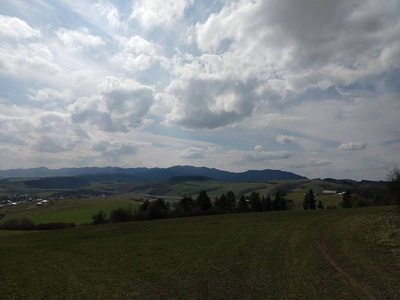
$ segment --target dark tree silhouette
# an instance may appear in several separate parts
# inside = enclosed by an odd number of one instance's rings
[[[237,211],[240,212],[247,212],[249,211],[249,207],[246,199],[244,195],[242,195],[239,200],[238,202]]]
[[[209,197],[206,192],[206,191],[202,190],[198,195],[195,202],[196,207],[200,208],[204,212],[208,210],[212,207],[211,201]]]
[[[347,191],[343,193],[342,197],[342,201],[341,206],[344,208],[351,208],[352,206],[352,202],[351,195],[349,191]]]
[[[388,186],[388,188],[390,192],[394,198],[398,206],[398,210],[400,210],[400,169],[396,164],[389,172],[387,176]]]

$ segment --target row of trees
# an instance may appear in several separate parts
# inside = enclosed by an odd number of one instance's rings
[[[324,209],[324,206],[321,200],[318,201],[318,205],[317,207],[316,202],[313,190],[311,189],[305,194],[303,203],[302,205],[304,210],[308,210],[309,209],[314,210],[318,208],[319,209]]]
[[[212,201],[205,191],[201,191],[196,198],[189,196],[184,197],[173,207],[176,209],[171,209],[170,203],[161,198],[153,201],[144,201],[136,211],[131,205],[126,208],[121,208],[111,211],[109,220],[103,211],[100,211],[92,217],[94,224],[123,222],[169,218],[172,217],[183,217],[210,214],[217,214],[249,212],[273,211],[287,210],[285,198],[278,192],[274,196],[272,200],[270,196],[265,197],[254,191],[246,198],[243,194],[237,202],[234,192],[229,191]]]
[[[36,224],[31,221],[28,217],[23,217],[18,219],[16,218],[11,218],[5,221],[1,224],[0,225],[0,229],[9,230],[49,230],[58,229],[71,228],[76,226],[76,224],[74,223],[42,223]]]

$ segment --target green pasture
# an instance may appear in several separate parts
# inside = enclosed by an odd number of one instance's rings
[[[400,294],[400,222],[394,206],[314,211],[293,211],[233,214],[91,226],[52,231],[0,233],[0,256],[2,260],[0,271],[0,299],[397,299]]]
[[[41,207],[35,206],[37,202],[29,202],[4,209],[0,211],[6,215],[1,221],[2,222],[10,218],[17,218],[28,217],[35,223],[50,223],[57,222],[81,224],[90,223],[93,221],[92,216],[101,210],[102,210],[109,216],[110,211],[120,207],[126,207],[129,205],[138,206],[139,203],[131,200],[125,196],[113,196],[115,197],[102,198],[102,197],[86,199],[74,199],[52,200],[49,204],[40,206]]]
[[[250,194],[252,190],[260,192],[261,195],[266,195],[279,186],[291,181],[288,180],[276,181],[270,183],[268,182],[225,182],[210,180],[205,181],[189,181],[181,183],[174,184],[169,186],[169,191],[164,195],[169,196],[176,196],[180,197],[187,196],[196,196],[202,190],[206,190],[210,198],[214,198],[223,194],[229,191],[231,191],[237,194],[245,193],[246,194]]]
[[[321,201],[324,206],[325,210],[328,206],[332,207],[336,206],[338,209],[340,206],[341,201],[342,203],[342,195],[315,195],[316,204],[318,205],[318,202]],[[305,191],[301,192],[296,192],[288,193],[285,197],[285,199],[294,201],[293,202],[293,209],[296,210],[301,210],[303,209],[302,205],[304,200],[305,192]]]

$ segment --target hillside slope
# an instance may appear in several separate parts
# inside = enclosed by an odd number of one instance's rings
[[[236,182],[259,181],[286,179],[303,179],[307,178],[291,172],[276,170],[251,170],[244,172],[237,173],[219,170],[213,168],[186,166],[176,166],[168,168],[121,168],[113,167],[99,168],[95,167],[89,168],[74,168],[48,169],[43,167],[31,169],[20,169],[4,170],[0,171],[0,176],[5,178],[20,177],[42,177],[65,176],[91,175],[102,174],[117,175],[121,176],[121,174],[129,175],[132,181],[161,180],[167,180],[174,177],[185,176],[205,176],[219,181]]]

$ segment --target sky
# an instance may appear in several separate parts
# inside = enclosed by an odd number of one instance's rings
[[[236,172],[249,170],[274,169],[289,171],[311,178],[338,178],[384,180],[389,169],[400,162],[400,0],[291,0],[235,1],[187,0],[90,1],[82,0],[49,1],[33,0],[0,0],[0,169],[44,167],[52,168],[98,166],[141,167],[168,167],[176,165],[203,166]]]

